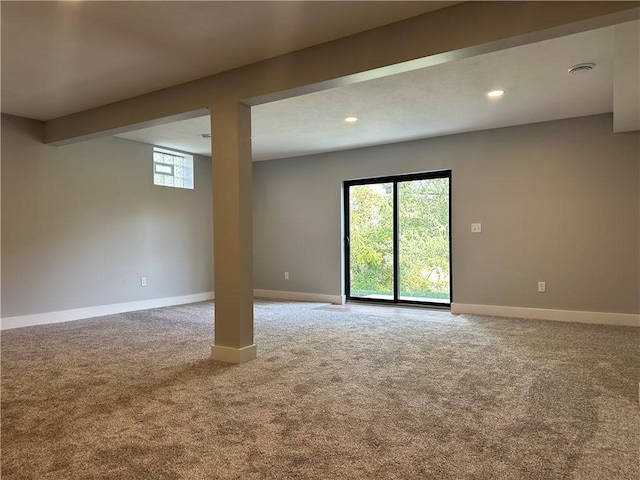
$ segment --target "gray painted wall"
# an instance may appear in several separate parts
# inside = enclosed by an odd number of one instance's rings
[[[625,313],[640,313],[640,133],[613,134],[610,114],[591,117],[507,128],[307,157],[254,163],[254,287],[260,289],[338,295],[342,293],[341,248],[342,180],[452,168],[452,217],[454,302],[461,303]],[[64,147],[52,147],[41,144],[42,125],[38,122],[2,115],[2,317],[7,317],[212,291],[212,224],[210,159],[195,157],[196,190],[190,191],[152,186],[150,146],[111,137]],[[471,235],[471,222],[482,222],[483,233]],[[547,294],[536,293],[538,280],[547,281]],[[138,282],[144,274],[150,283],[143,289]],[[290,271],[290,281],[283,280],[283,271]]]
[[[210,158],[194,157],[195,190],[186,190],[154,186],[152,178],[152,146],[116,138],[105,138],[63,147],[42,145],[42,123],[34,121],[2,115],[2,318],[8,317],[191,294],[212,291],[212,203]],[[140,287],[141,276],[147,276],[148,286]]]
[[[452,169],[453,301],[457,303],[625,313],[640,312],[640,134],[636,133],[613,134],[611,114],[542,123],[306,157],[254,163],[254,288],[261,289],[338,295],[342,293],[341,248],[342,180],[446,169]],[[470,234],[471,222],[482,222],[482,234]],[[547,293],[537,293],[537,281],[547,281]],[[290,280],[284,280],[283,272],[290,271]]]

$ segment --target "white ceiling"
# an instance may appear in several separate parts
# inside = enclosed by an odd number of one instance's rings
[[[460,2],[376,1],[52,1],[1,1],[1,78],[2,112],[39,120],[48,120],[189,81],[415,16]]]
[[[252,107],[253,161],[281,158],[493,128],[611,112],[613,108],[613,64],[614,26],[496,52],[369,81]],[[209,116],[131,132],[120,137],[210,156],[210,140],[201,138],[199,133],[210,133]],[[595,63],[596,67],[591,72],[579,75],[570,75],[567,70],[573,65],[585,62]],[[501,100],[489,100],[485,94],[496,87],[507,91]],[[352,114],[360,119],[356,124],[347,124],[342,120]]]
[[[1,72],[2,112],[42,120],[50,119],[117,101],[414,16],[459,2],[340,1],[176,2],[1,2],[2,68]],[[639,125],[637,100],[639,68],[619,58],[638,59],[640,22],[629,23],[500,51],[356,84],[252,107],[254,160],[266,160],[492,128],[609,112],[631,106],[630,123]],[[210,156],[210,140],[199,137],[210,129],[208,116],[118,135],[125,138]],[[566,68],[585,61],[597,64],[592,73],[570,76]],[[507,92],[501,100],[489,102],[484,93],[498,86]],[[357,115],[361,121],[350,125],[342,121],[346,115]]]

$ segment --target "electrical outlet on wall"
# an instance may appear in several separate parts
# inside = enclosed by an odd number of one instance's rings
[[[141,277],[140,282],[141,286],[143,287],[147,286],[147,277]]]
[[[538,283],[538,292],[542,293],[546,292],[546,282],[541,281],[539,282]]]
[[[284,272],[284,278],[285,280],[289,280],[289,272]]]

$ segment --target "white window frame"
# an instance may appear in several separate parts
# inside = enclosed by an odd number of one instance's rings
[[[154,185],[185,189],[194,189],[194,178],[193,155],[161,147],[154,146],[153,151],[152,172]]]

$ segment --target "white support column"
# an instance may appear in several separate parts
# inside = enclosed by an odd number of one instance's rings
[[[212,359],[232,363],[243,363],[256,358],[256,348],[253,337],[253,267],[252,190],[251,123],[250,107],[236,102],[212,108],[211,114],[212,136],[212,159],[214,230],[214,279],[215,301],[215,338],[212,347]]]

